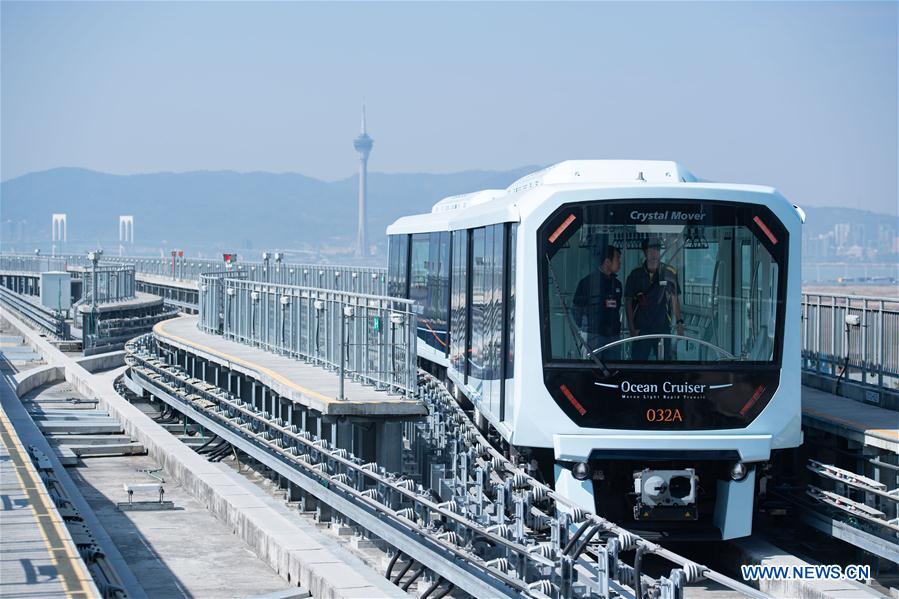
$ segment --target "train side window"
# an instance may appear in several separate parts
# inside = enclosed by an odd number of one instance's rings
[[[454,369],[461,374],[466,374],[466,351],[469,346],[468,319],[468,295],[469,291],[468,274],[468,258],[469,234],[468,230],[457,230],[452,233],[452,242],[453,256],[452,260],[451,311],[450,341],[451,347],[451,362]]]
[[[398,297],[402,298],[407,297],[407,286],[408,278],[407,274],[409,258],[408,251],[409,247],[409,235],[405,234],[391,235],[388,240],[388,295],[392,297]]]
[[[487,272],[490,292],[486,323],[486,330],[485,351],[488,365],[485,378],[490,381],[486,386],[486,398],[490,411],[495,414],[499,414],[499,406],[502,386],[501,367],[503,352],[502,348],[504,319],[503,299],[504,285],[503,269],[504,265],[504,224],[499,224],[488,227],[488,241],[490,245],[486,248],[490,254],[490,259]]]
[[[514,348],[515,338],[514,334],[515,318],[516,255],[518,223],[512,223],[508,228],[507,232],[506,257],[505,261],[506,269],[506,288],[505,299],[503,303],[505,314],[505,340],[504,344],[505,354],[504,382],[502,392],[500,410],[500,421],[510,421],[514,416],[514,403],[506,400],[513,391],[514,377]]]
[[[485,253],[486,231],[484,227],[472,230],[471,263],[471,273],[472,285],[470,313],[471,317],[469,347],[466,353],[469,366],[468,370],[471,377],[480,381],[484,379],[484,357],[483,353],[484,341],[484,323],[486,316],[486,287],[485,283],[486,259]]]
[[[409,299],[415,301],[414,309],[418,315],[418,336],[424,343],[445,354],[448,347],[448,324],[446,318],[446,311],[448,304],[447,292],[449,288],[449,238],[447,233],[433,232],[412,234],[409,286]]]

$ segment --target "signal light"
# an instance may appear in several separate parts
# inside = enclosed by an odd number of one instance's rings
[[[746,465],[741,462],[736,462],[732,467],[730,473],[731,478],[735,481],[740,481],[746,478],[749,472],[749,470]]]
[[[583,462],[577,462],[571,469],[573,477],[578,480],[582,481],[586,480],[590,477],[591,473],[590,467],[587,463]]]

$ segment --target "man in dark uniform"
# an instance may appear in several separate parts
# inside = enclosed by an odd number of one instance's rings
[[[619,339],[621,328],[620,310],[622,295],[622,285],[616,274],[620,269],[620,251],[616,246],[608,245],[602,249],[599,269],[588,274],[578,284],[573,301],[573,310],[576,323],[586,332],[586,344],[591,351]],[[601,353],[599,359],[619,358],[619,348],[615,347]],[[586,318],[586,327],[581,323]]]
[[[672,325],[676,325],[677,334],[683,335],[684,329],[678,297],[679,292],[676,269],[660,260],[661,241],[656,238],[646,238],[642,243],[645,260],[643,264],[632,271],[627,278],[625,286],[625,298],[626,312],[630,336],[658,334],[671,334]],[[659,339],[637,340],[631,344],[631,358],[636,361],[647,361],[652,353],[659,360]],[[671,357],[671,341],[666,339],[663,343],[665,357]]]

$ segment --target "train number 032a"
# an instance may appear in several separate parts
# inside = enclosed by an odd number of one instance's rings
[[[649,422],[682,422],[683,418],[679,409],[663,408],[651,408],[646,410],[645,415],[645,420]]]

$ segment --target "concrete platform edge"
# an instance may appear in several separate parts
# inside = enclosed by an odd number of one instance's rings
[[[148,597],[115,545],[57,456],[54,450],[39,429],[17,396],[3,402],[3,407],[13,424],[24,446],[33,445],[43,452],[52,464],[55,476],[78,511],[120,579],[130,599],[143,599]],[[66,357],[34,330],[28,327],[6,309],[0,309],[0,313],[19,331],[30,345],[50,362],[54,356]],[[53,382],[61,379],[57,377],[62,366],[51,363],[44,371],[47,378],[45,382]],[[31,381],[41,380],[42,376],[33,376]],[[15,382],[18,387],[19,382],[14,378],[11,382]]]
[[[274,513],[247,489],[238,489],[234,484],[222,485],[220,479],[221,471],[176,439],[150,418],[119,395],[112,386],[112,379],[91,374],[75,360],[61,353],[7,310],[2,313],[20,332],[31,346],[45,357],[49,365],[63,368],[66,380],[85,396],[98,399],[101,407],[119,420],[127,434],[146,448],[148,453],[218,519],[227,524],[264,561],[286,580],[289,574],[291,584],[303,586],[316,597],[329,598],[358,597],[363,590],[366,597],[408,597],[403,592],[382,578],[366,580],[366,586],[342,587],[325,565],[339,562],[341,558],[331,555],[325,561],[317,551],[314,561],[303,560],[304,549],[289,545],[285,527],[292,527],[290,522]],[[347,566],[351,579],[364,574]],[[308,537],[305,532],[297,530],[297,537]],[[308,549],[327,549],[319,545]],[[124,366],[115,373],[124,372]]]

